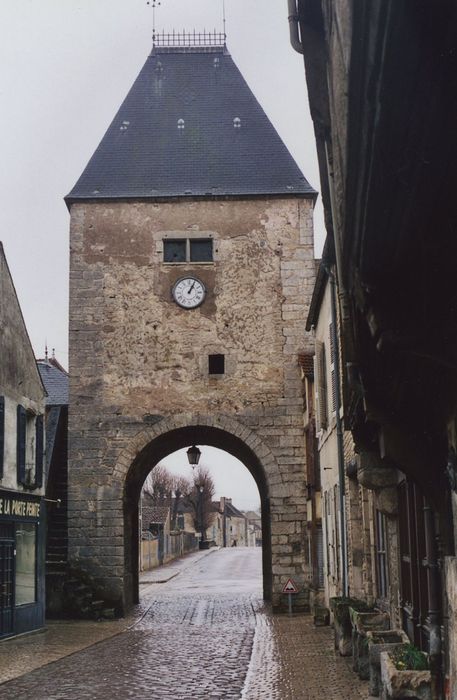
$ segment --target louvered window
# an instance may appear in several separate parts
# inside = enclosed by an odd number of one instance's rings
[[[316,530],[316,553],[317,557],[315,577],[319,588],[324,588],[324,563],[323,540],[323,534],[322,527],[318,526]]]
[[[39,414],[36,418],[35,429],[36,433],[35,450],[36,448],[35,460],[35,485],[40,488],[43,484],[43,468],[44,446],[44,433],[43,416]]]
[[[332,414],[335,415],[337,406],[336,387],[335,362],[335,351],[333,334],[334,332],[334,324],[331,322],[329,326],[330,348],[330,361],[331,381],[332,403]]]
[[[3,476],[4,470],[4,453],[5,431],[5,400],[3,396],[0,396],[0,480]]]
[[[328,423],[327,392],[326,365],[326,356],[324,343],[316,340],[316,364],[317,388],[316,396],[317,402],[317,430],[327,429]]]
[[[22,405],[18,405],[17,408],[17,479],[18,483],[23,484],[25,483],[26,475],[26,433],[27,419],[26,410]]]

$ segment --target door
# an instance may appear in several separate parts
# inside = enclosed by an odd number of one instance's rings
[[[0,524],[0,637],[13,633],[14,629],[14,529],[14,525],[4,525]]]

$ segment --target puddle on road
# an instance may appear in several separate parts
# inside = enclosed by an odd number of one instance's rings
[[[267,698],[271,700],[281,700],[279,689],[280,669],[278,650],[273,628],[269,618],[264,612],[256,612],[256,626],[252,652],[244,685],[241,696],[241,700],[259,700],[259,698]]]

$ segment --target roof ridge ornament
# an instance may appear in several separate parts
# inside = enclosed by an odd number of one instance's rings
[[[181,32],[174,29],[170,32],[165,32],[165,29],[160,32],[154,32],[153,37],[153,48],[176,48],[180,49],[191,48],[204,48],[211,47],[224,49],[226,45],[226,37],[225,32],[217,32],[216,29],[209,31],[205,30],[198,32],[194,29],[193,31],[186,31],[184,28]]]
[[[162,29],[162,33],[156,31],[156,7],[162,4],[161,0],[147,0],[147,5],[152,6],[153,12],[153,49],[157,47],[191,48],[200,47],[217,47],[226,48],[226,15],[225,0],[222,0],[222,10],[223,32],[216,32],[216,30],[207,33],[205,28],[203,32],[189,31],[176,32],[175,30],[167,33]]]
[[[147,5],[148,5],[152,6],[153,12],[153,46],[154,46],[156,30],[156,6],[160,6],[162,1],[158,0],[147,0]]]

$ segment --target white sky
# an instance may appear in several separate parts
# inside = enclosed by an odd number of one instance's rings
[[[69,216],[63,201],[83,170],[147,58],[152,46],[152,10],[144,0],[0,0],[0,239],[4,245],[29,334],[37,357],[43,356],[45,343],[67,367],[68,301],[68,242]],[[289,45],[287,0],[226,0],[228,47],[241,72],[310,183],[319,190],[319,178],[313,130],[308,110],[303,59]],[[218,495],[233,497],[235,505],[242,509],[256,509],[259,504],[258,490],[247,469],[237,460],[217,449],[203,446],[201,462],[213,470]],[[163,0],[157,11],[157,29],[222,29],[222,0]],[[190,475],[185,449],[163,461],[169,468]],[[324,237],[323,219],[319,202],[315,224],[317,236],[316,254],[320,254]]]
[[[0,0],[0,239],[3,243],[36,356],[43,356],[46,339],[49,349],[55,348],[58,359],[67,367],[68,301],[68,240],[69,218],[63,199],[75,183],[102,137],[150,52],[152,29],[152,10],[144,0]],[[310,183],[319,190],[318,170],[312,126],[308,113],[303,59],[288,44],[287,0],[226,0],[228,48],[256,96]],[[163,0],[157,11],[157,28],[222,29],[222,0]],[[320,254],[324,235],[320,203],[315,228],[318,234],[316,253]]]
[[[232,497],[234,506],[242,510],[253,510],[258,511],[260,507],[260,500],[258,488],[248,469],[236,458],[217,448],[199,445],[198,446],[202,453],[200,459],[199,465],[208,468],[213,478],[216,489],[215,499],[219,499],[221,496]],[[181,475],[192,479],[192,469],[189,464],[186,452],[187,447],[173,453],[159,463],[164,466],[173,474]]]

